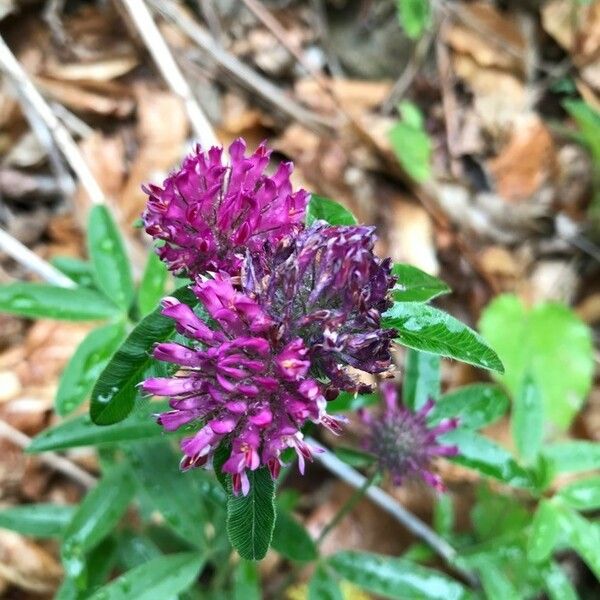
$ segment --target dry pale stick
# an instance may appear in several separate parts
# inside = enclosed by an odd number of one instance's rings
[[[57,146],[61,150],[67,162],[73,170],[93,204],[102,204],[105,200],[105,196],[77,145],[66,128],[56,116],[49,105],[34,85],[2,37],[0,35],[0,70],[6,74],[21,98],[37,114],[48,129]]]
[[[52,452],[46,452],[39,455],[40,461],[59,472],[74,480],[87,489],[94,487],[97,483],[97,479],[86,471],[70,460]],[[5,421],[0,418],[0,436],[20,447],[26,449],[31,443],[31,438]]]
[[[246,65],[218,44],[206,30],[197,22],[192,19],[189,15],[178,3],[171,0],[149,0],[149,4],[154,10],[173,22],[191,39],[200,47],[225,71],[247,88],[261,96],[283,113],[312,129],[322,133],[324,129],[331,129],[335,127],[335,123],[303,107],[281,89]]]
[[[426,543],[450,566],[472,584],[476,584],[476,580],[472,574],[460,568],[454,563],[458,554],[455,548],[417,517],[403,507],[394,499],[377,486],[371,486],[366,489],[365,494],[373,502],[389,514],[417,537]],[[306,442],[320,451],[314,454],[315,459],[330,472],[355,489],[362,489],[368,479],[348,465],[313,439],[307,437]]]
[[[207,148],[220,144],[211,124],[200,107],[158,27],[154,21],[150,12],[143,0],[121,0],[137,29],[162,76],[173,92],[183,100],[194,132],[201,146]]]
[[[71,288],[76,286],[75,282],[61,272],[52,265],[44,260],[16,239],[2,229],[0,229],[0,249],[10,256],[16,261],[41,278],[50,283],[57,286]]]

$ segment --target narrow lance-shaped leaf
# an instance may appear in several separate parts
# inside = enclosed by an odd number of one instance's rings
[[[60,537],[74,514],[75,507],[68,505],[46,504],[33,504],[13,507],[0,510],[0,527],[34,537],[47,538]]]
[[[535,380],[528,374],[514,400],[514,407],[512,417],[512,433],[520,456],[527,464],[536,458],[542,443],[544,422],[543,417],[543,402],[540,390]]]
[[[343,596],[335,576],[331,573],[326,564],[318,564],[309,583],[308,596],[308,600],[344,600]]]
[[[206,545],[203,532],[207,514],[203,500],[197,493],[191,477],[181,473],[179,469],[179,461],[168,443],[162,442],[135,443],[128,447],[128,454],[135,476],[149,500],[162,515],[171,528],[185,540],[201,548]]]
[[[64,539],[61,551],[64,566],[68,575],[74,577],[80,576],[85,566],[84,557],[86,553],[97,545],[117,524],[131,500],[134,492],[134,486],[131,480],[131,475],[125,464],[115,468],[104,476],[93,490],[87,494],[64,532]]]
[[[539,504],[535,513],[531,527],[531,531],[527,543],[527,553],[530,560],[534,562],[542,562],[547,560],[552,554],[558,541],[560,531],[559,514],[554,504],[550,500],[542,499]]]
[[[88,252],[90,256],[95,280],[100,290],[124,311],[128,309],[133,299],[134,293],[133,281],[129,262],[121,235],[116,224],[106,206],[102,205],[95,205],[90,212],[88,223]]]
[[[31,318],[45,318],[68,321],[88,321],[109,319],[116,316],[119,312],[118,308],[109,300],[98,293],[86,288],[67,288],[35,283],[12,283],[12,284],[0,286],[0,312]]]
[[[248,472],[250,487],[248,495],[229,496],[227,507],[227,530],[230,541],[241,557],[248,560],[259,560],[265,557],[271,543],[276,518],[274,501],[275,487],[269,472],[264,466],[256,470]]]
[[[557,496],[559,498],[571,507],[577,510],[595,510],[600,509],[600,475],[574,482],[563,487],[558,491]]]
[[[115,323],[91,331],[78,347],[65,368],[61,376],[55,400],[55,407],[58,414],[63,416],[72,411],[85,401],[91,391],[98,376],[124,337],[125,331],[123,323]]]
[[[81,287],[94,288],[95,286],[91,264],[88,262],[80,259],[67,256],[57,256],[50,260],[51,264],[61,271]]]
[[[100,376],[93,390],[90,412],[92,420],[99,425],[109,425],[123,420],[132,410],[138,393],[136,387],[154,360],[151,356],[151,351],[155,343],[169,338],[175,332],[173,320],[162,315],[160,306],[138,324],[112,358]],[[186,286],[171,294],[181,301],[193,307],[198,300]]]
[[[441,295],[449,293],[451,290],[444,282],[430,275],[411,265],[400,263],[394,263],[392,270],[393,275],[397,276],[397,281],[392,290],[392,295],[395,300],[401,302],[427,302]]]
[[[403,403],[413,411],[420,409],[426,402],[428,398],[437,399],[440,393],[440,357],[436,355],[410,349],[407,353],[406,364],[402,389],[403,395]]]
[[[127,572],[100,589],[89,600],[152,600],[173,598],[190,587],[199,576],[203,563],[203,559],[197,552],[192,553],[183,553],[157,557]]]
[[[398,7],[400,22],[407,36],[412,39],[418,39],[423,33],[429,24],[430,20],[430,13],[429,0],[396,0]]]
[[[454,462],[477,470],[481,473],[517,487],[531,487],[532,483],[527,471],[518,464],[508,451],[489,440],[485,437],[468,430],[457,429],[442,436],[443,443],[458,446],[459,452],[456,456],[449,458]]]
[[[574,586],[558,564],[551,562],[549,567],[546,570],[543,577],[545,586],[550,600],[579,600],[579,596]]]
[[[357,221],[353,214],[340,204],[328,198],[312,194],[307,209],[306,222],[308,226],[317,220],[323,220],[332,225],[356,225]]]
[[[292,560],[301,561],[310,561],[316,559],[318,555],[318,551],[314,542],[304,527],[287,511],[278,506],[275,526],[273,532],[272,545],[274,549],[284,556]]]
[[[600,579],[600,553],[598,550],[600,547],[600,527],[597,523],[593,523],[575,512],[565,507],[564,509],[560,510],[559,518],[562,530],[564,532],[568,545],[574,549],[588,566],[594,574],[596,578]]]
[[[452,391],[442,396],[436,403],[429,419],[430,423],[437,423],[442,420],[454,417],[459,419],[459,427],[466,429],[478,429],[496,421],[507,412],[510,402],[505,392],[497,385],[481,383],[465,386]]]
[[[141,315],[144,316],[155,310],[160,300],[164,295],[165,288],[168,276],[168,271],[165,265],[156,254],[155,252],[151,252],[148,257],[145,269],[143,274],[138,293],[138,302]]]
[[[44,431],[34,437],[26,452],[33,453],[86,446],[103,446],[118,443],[160,437],[164,436],[163,430],[156,422],[152,414],[165,409],[167,403],[149,403],[143,408],[135,412],[127,419],[110,426],[99,426],[92,422],[89,415],[80,415]]]
[[[233,600],[261,600],[262,596],[260,586],[260,580],[257,568],[256,563],[244,560],[241,560],[235,569],[234,578]]]
[[[430,306],[418,303],[406,302],[397,302],[383,316],[384,327],[396,328],[398,334],[396,340],[400,344],[418,350],[452,358],[490,370],[503,371],[503,367],[497,355],[480,335],[450,315]]]
[[[438,571],[426,568],[407,560],[364,552],[347,551],[335,554],[328,559],[328,563],[335,569],[339,575],[362,588],[375,594],[379,594],[392,599],[405,600],[409,598],[416,600],[458,600],[466,598],[468,593],[463,585]]]
[[[579,441],[559,442],[545,446],[543,450],[543,455],[550,461],[555,472],[560,473],[590,471],[600,469],[600,444],[593,442],[578,440]]]

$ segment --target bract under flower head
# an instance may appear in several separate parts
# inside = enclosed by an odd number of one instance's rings
[[[304,462],[312,457],[311,450],[302,438],[301,427],[308,421],[324,425],[337,433],[340,427],[333,417],[327,415],[323,384],[309,376],[310,364],[308,348],[303,340],[282,329],[257,301],[235,288],[227,275],[219,274],[212,280],[201,280],[192,288],[216,326],[213,330],[186,305],[173,298],[163,300],[163,314],[175,320],[177,331],[188,339],[188,344],[162,343],[157,345],[154,352],[156,358],[178,365],[181,369],[175,377],[147,379],[143,384],[145,392],[169,397],[172,410],[159,416],[159,423],[167,430],[175,430],[186,424],[199,422],[203,425],[198,432],[182,441],[181,446],[184,456],[181,464],[184,469],[209,464],[217,447],[224,443],[231,446],[231,454],[221,469],[232,475],[233,492],[247,494],[249,487],[247,472],[266,464],[275,479],[282,464],[280,454],[288,447],[294,448],[298,454],[300,469],[304,470]]]
[[[381,328],[381,313],[391,306],[389,292],[396,280],[391,274],[391,259],[379,259],[373,252],[375,240],[374,228],[362,226],[331,226],[319,220],[292,239],[286,240],[272,253],[248,254],[242,269],[242,284],[247,292],[256,298],[283,330],[303,340],[310,353],[312,376],[329,379],[332,389],[354,391],[361,388],[350,374],[348,367],[371,373],[382,373],[391,367],[390,344],[395,334],[394,330]]]
[[[431,471],[431,462],[437,456],[455,456],[458,452],[458,447],[440,444],[436,437],[458,427],[458,419],[448,419],[431,428],[427,423],[427,417],[435,405],[431,398],[415,413],[398,403],[396,388],[392,382],[386,382],[380,387],[385,403],[385,409],[381,415],[376,416],[366,411],[361,412],[369,433],[364,443],[364,448],[377,458],[381,470],[389,472],[395,485],[399,485],[410,477],[419,477],[436,489],[442,491],[444,487],[440,477]]]
[[[183,161],[182,167],[165,180],[162,187],[150,184],[143,188],[149,197],[143,219],[146,231],[155,238],[166,243],[156,251],[172,271],[193,276],[210,271],[224,271],[233,275],[237,274],[245,249],[258,250],[267,242],[275,243],[291,232],[303,221],[309,194],[303,190],[293,192],[290,179],[293,168],[292,162],[281,163],[273,175],[265,175],[271,152],[262,143],[253,154],[245,157],[245,141],[238,139],[229,147],[229,164],[224,164],[222,147],[213,147],[205,153],[199,146]]]

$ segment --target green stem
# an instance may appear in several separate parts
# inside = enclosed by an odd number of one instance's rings
[[[364,496],[369,488],[375,481],[380,479],[380,471],[375,471],[369,478],[365,479],[364,483],[358,488],[354,490],[353,494],[350,497],[342,506],[339,511],[335,514],[333,518],[322,530],[316,542],[317,546],[321,544],[326,536],[342,521],[345,516],[353,510],[356,505]]]

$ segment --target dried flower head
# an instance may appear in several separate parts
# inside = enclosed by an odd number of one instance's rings
[[[391,367],[390,344],[395,334],[394,330],[381,328],[381,313],[391,306],[389,292],[396,280],[391,274],[391,259],[378,259],[373,250],[375,241],[374,228],[362,226],[329,226],[323,222],[316,222],[293,239],[285,241],[273,254],[265,253],[248,256],[242,268],[242,281],[247,292],[260,299],[261,303],[282,329],[303,340],[310,353],[312,376],[329,380],[331,385],[330,394],[336,389],[356,391],[358,383],[350,374],[349,367],[371,373],[382,373]]]
[[[229,148],[229,164],[224,164],[222,147],[213,147],[206,153],[198,146],[184,161],[180,169],[166,179],[162,187],[150,184],[143,189],[150,196],[143,217],[146,231],[155,238],[166,243],[156,251],[172,271],[194,275],[211,271],[224,271],[233,275],[237,274],[245,249],[259,250],[265,242],[274,243],[295,229],[303,221],[309,194],[303,190],[293,192],[290,179],[293,168],[292,162],[282,163],[271,177],[265,174],[271,152],[262,143],[253,154],[245,157],[245,142],[238,138]]]
[[[301,427],[308,421],[324,425],[336,433],[340,430],[337,420],[327,414],[323,384],[310,376],[309,349],[301,338],[287,335],[255,299],[235,289],[230,278],[222,273],[214,279],[201,281],[194,286],[194,291],[216,326],[213,330],[187,306],[172,298],[163,300],[163,314],[175,320],[177,331],[189,339],[189,344],[163,343],[157,345],[154,352],[156,358],[178,365],[182,369],[175,377],[147,379],[143,384],[145,392],[169,397],[172,410],[159,416],[159,423],[169,432],[189,423],[201,422],[203,427],[196,433],[182,440],[183,469],[209,464],[217,447],[224,443],[231,445],[231,453],[221,470],[232,475],[233,492],[248,494],[249,484],[247,472],[266,464],[275,479],[282,464],[280,454],[288,447],[295,448],[302,473],[305,460],[312,458],[311,450],[302,438]]]
[[[433,428],[427,424],[427,417],[435,405],[431,398],[415,413],[403,406],[398,404],[396,388],[392,382],[386,382],[380,387],[385,403],[385,409],[381,415],[375,416],[364,410],[361,415],[368,429],[368,435],[364,443],[365,449],[372,453],[377,459],[381,470],[389,472],[395,485],[400,485],[406,478],[418,476],[431,486],[438,490],[444,489],[441,478],[430,470],[432,460],[437,456],[455,456],[458,452],[458,447],[440,444],[437,439],[438,436],[456,428],[458,424],[458,419],[446,419]]]

